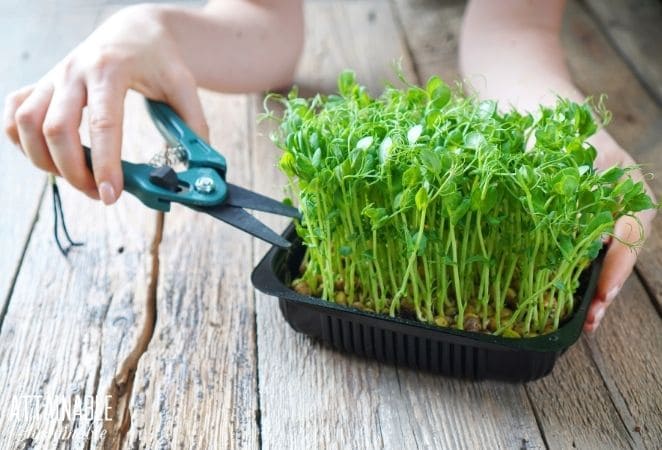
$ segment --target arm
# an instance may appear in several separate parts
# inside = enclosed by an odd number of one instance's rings
[[[196,90],[198,86],[229,92],[257,91],[283,86],[291,81],[302,46],[302,0],[212,0],[204,9],[195,9],[166,5],[138,5],[126,8],[111,17],[34,85],[25,87],[7,97],[4,114],[5,131],[37,167],[64,177],[74,186],[94,198],[100,198],[107,204],[115,202],[123,187],[120,159],[124,98],[128,89],[134,89],[152,99],[168,102],[197,133],[206,138],[208,130]],[[89,111],[89,124],[94,176],[85,166],[78,129],[85,105]]]
[[[559,36],[565,4],[565,0],[534,0],[530,1],[512,0],[472,0],[467,7],[462,28],[460,44],[460,64],[464,77],[470,81],[480,97],[496,99],[503,105],[512,105],[522,110],[535,111],[539,104],[553,104],[557,94],[581,102],[585,97],[573,83],[567,67]],[[591,331],[596,329],[608,306],[615,297],[632,271],[637,257],[636,252],[617,240],[634,243],[641,237],[639,224],[633,218],[625,217],[616,222],[614,235],[619,239],[612,239],[600,277],[596,294],[588,314],[584,330]],[[633,165],[635,160],[603,129],[590,139],[598,152],[596,165],[600,170],[615,165]],[[646,211],[637,216],[643,226],[644,236],[648,233],[655,211]],[[643,175],[639,171],[631,173],[634,179],[643,181]],[[648,193],[653,198],[652,190],[647,186]]]

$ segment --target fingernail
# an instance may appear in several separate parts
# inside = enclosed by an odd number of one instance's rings
[[[607,294],[605,298],[605,303],[609,304],[613,301],[620,291],[620,285],[616,287],[612,288]]]
[[[116,195],[114,187],[108,182],[104,181],[99,185],[98,189],[100,198],[104,204],[109,205],[113,204],[116,199]]]
[[[594,328],[596,328],[599,324],[604,316],[606,309],[607,308],[600,308],[595,314],[593,324],[594,322]]]

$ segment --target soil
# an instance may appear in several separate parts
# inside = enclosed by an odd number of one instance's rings
[[[480,316],[481,306],[474,302],[467,305],[464,314],[463,330],[466,331],[487,334],[493,334],[497,328],[495,312],[492,306],[488,306],[487,319],[484,323]],[[398,317],[411,320],[420,321],[444,328],[457,328],[457,308],[453,305],[446,305],[445,314],[436,316],[430,321],[420,320],[416,313],[413,303],[409,298],[405,297],[401,301]],[[335,280],[333,301],[341,305],[353,307],[360,310],[376,313],[371,301],[362,302],[359,294],[353,303],[344,291],[344,282],[340,280]],[[315,292],[307,282],[299,278],[292,282],[291,286],[298,294],[321,298],[321,276],[318,276],[318,288]],[[511,288],[507,291],[506,305],[501,312],[501,322],[505,321],[512,316],[513,311],[516,307],[517,296],[515,290]],[[503,331],[501,336],[509,338],[534,337],[540,335],[533,331],[525,332],[523,324],[518,322],[513,328],[509,328]],[[550,317],[542,334],[547,334],[554,331],[552,321]],[[359,282],[354,285],[360,287]]]

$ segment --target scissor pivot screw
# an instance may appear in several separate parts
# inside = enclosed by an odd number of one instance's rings
[[[206,176],[202,176],[195,180],[194,186],[195,190],[203,194],[208,194],[212,193],[215,189],[215,185],[214,180],[210,177]]]

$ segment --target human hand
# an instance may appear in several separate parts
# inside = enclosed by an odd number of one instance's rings
[[[10,138],[37,167],[65,178],[75,187],[93,198],[99,198],[106,204],[114,203],[123,189],[123,177],[120,164],[124,99],[128,89],[134,89],[149,98],[168,102],[198,134],[207,140],[208,130],[196,89],[196,80],[185,64],[173,39],[160,20],[159,7],[151,5],[137,5],[122,10],[111,17],[35,84],[21,88],[8,96],[5,103],[4,118],[5,131]],[[79,131],[84,106],[88,107],[93,174],[86,167]]]
[[[638,221],[632,217],[626,216],[619,219],[616,223],[613,235],[607,242],[608,248],[600,275],[595,295],[591,303],[584,326],[585,331],[592,332],[597,329],[607,309],[619,292],[633,270],[638,254],[638,248],[643,242],[649,232],[656,210],[646,210],[636,214]],[[596,160],[596,168],[605,169],[615,165],[622,166],[627,166],[635,164],[631,156],[603,130],[589,140],[598,150],[598,156]],[[648,195],[655,200],[651,189],[645,182],[642,173],[638,170],[630,173],[634,180],[644,182]]]

